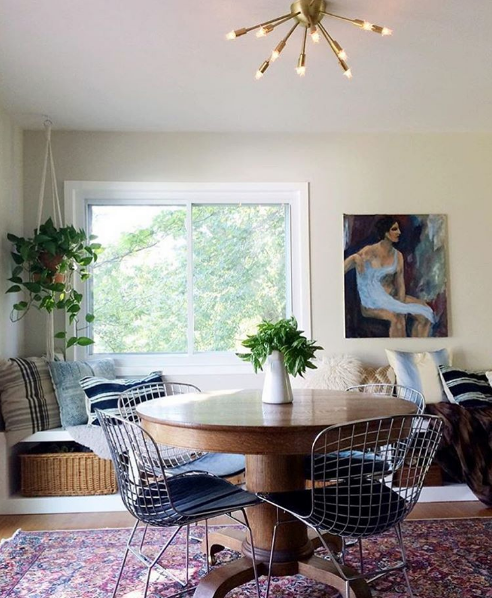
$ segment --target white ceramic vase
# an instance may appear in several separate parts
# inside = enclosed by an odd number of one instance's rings
[[[293,399],[293,395],[290,380],[284,364],[284,357],[282,353],[278,351],[273,351],[268,357],[265,366],[265,377],[262,395],[262,399],[263,403],[278,404],[292,403]]]

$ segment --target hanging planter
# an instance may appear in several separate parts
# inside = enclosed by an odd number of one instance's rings
[[[258,325],[256,334],[248,336],[242,343],[245,348],[249,349],[249,353],[237,353],[238,357],[253,364],[255,373],[266,364],[266,373],[262,396],[262,401],[266,403],[292,403],[293,397],[289,376],[303,375],[307,368],[316,369],[316,367],[312,362],[315,352],[323,348],[316,345],[316,341],[307,339],[298,328],[296,319],[293,317],[289,319],[282,319],[274,323],[268,321],[264,321]]]
[[[54,338],[63,340],[66,348],[76,345],[86,346],[93,343],[92,339],[81,334],[84,327],[79,327],[79,314],[83,297],[74,287],[75,276],[82,281],[90,277],[89,267],[97,258],[101,245],[94,242],[95,236],[88,237],[84,230],[62,225],[61,211],[56,184],[56,178],[51,146],[51,122],[45,123],[47,131],[46,151],[39,198],[38,225],[31,237],[22,237],[9,233],[6,238],[13,244],[12,257],[14,264],[11,276],[8,280],[13,284],[8,288],[7,293],[25,292],[24,300],[14,303],[10,318],[14,322],[21,320],[33,307],[48,314],[47,353],[49,360],[54,358]],[[54,215],[41,224],[41,219],[48,162],[50,166],[54,209]],[[53,314],[54,310],[66,310],[70,325],[74,325],[75,333],[69,337],[64,330],[54,334],[53,323]],[[85,318],[87,323],[93,322],[94,316],[88,313]]]
[[[8,233],[7,237],[14,245],[12,256],[15,265],[9,280],[12,284],[7,293],[25,292],[25,300],[14,304],[11,315],[11,321],[17,321],[23,318],[32,307],[51,313],[56,309],[65,309],[69,314],[69,323],[74,323],[81,309],[83,296],[74,289],[73,284],[75,274],[82,280],[86,280],[89,276],[88,266],[96,260],[100,245],[87,238],[85,231],[76,229],[72,226],[56,228],[51,218],[34,231],[34,236],[27,238]],[[84,345],[93,343],[88,337],[76,335],[68,339],[67,347],[77,344]],[[66,339],[65,332],[56,333],[55,338]],[[94,319],[89,313],[86,318],[89,323]]]

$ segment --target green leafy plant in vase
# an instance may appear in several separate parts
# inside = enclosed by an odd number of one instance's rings
[[[266,373],[262,396],[263,403],[291,403],[293,398],[289,375],[296,376],[302,376],[306,369],[316,369],[316,365],[313,363],[315,352],[323,349],[313,340],[309,340],[303,335],[303,331],[298,329],[298,324],[295,318],[277,320],[277,322],[263,321],[258,325],[256,334],[250,335],[241,343],[249,351],[244,353],[237,353],[238,357],[246,361],[251,362],[255,371],[262,370],[266,363]]]
[[[66,310],[70,324],[75,324],[75,335],[67,338],[67,333],[63,331],[55,334],[55,338],[64,340],[66,348],[76,345],[86,346],[93,343],[92,339],[80,334],[79,317],[83,295],[74,288],[74,277],[77,276],[82,282],[90,277],[89,265],[97,260],[98,254],[101,250],[101,245],[94,242],[95,235],[88,237],[85,231],[72,226],[56,227],[50,217],[45,223],[41,224],[32,237],[20,237],[9,233],[7,237],[14,247],[11,255],[15,265],[9,280],[12,284],[6,292],[11,293],[25,292],[25,299],[14,304],[10,317],[13,322],[21,320],[33,308],[50,313],[58,309]],[[93,314],[87,314],[85,318],[87,325],[94,320]]]

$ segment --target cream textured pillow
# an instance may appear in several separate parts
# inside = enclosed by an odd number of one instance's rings
[[[309,389],[321,389],[344,390],[351,386],[360,384],[363,368],[361,362],[355,358],[349,355],[333,355],[314,362],[318,369],[307,371],[304,381],[298,387]]]
[[[396,378],[395,373],[392,367],[388,365],[388,366],[377,367],[373,367],[363,366],[363,372],[362,377],[360,383],[361,385],[374,384],[395,384]]]
[[[440,365],[451,366],[449,353],[447,349],[437,350],[439,351],[421,352],[418,353],[386,350],[387,357],[390,364],[395,371],[397,384],[420,391],[424,396],[425,401],[427,404],[440,402],[446,399],[438,367]]]

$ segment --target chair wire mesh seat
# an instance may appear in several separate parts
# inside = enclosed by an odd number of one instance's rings
[[[425,398],[421,392],[412,388],[396,384],[378,383],[373,383],[369,384],[352,386],[346,389],[348,391],[357,391],[363,393],[367,393],[389,397],[398,398],[412,402],[417,406],[417,414],[422,414],[425,410]]]
[[[401,385],[381,383],[373,383],[375,384],[358,385],[347,388],[347,392],[356,392],[378,395],[382,397],[394,398],[398,398],[409,401],[416,405],[417,409],[417,414],[422,414],[425,409],[425,401],[423,395],[418,391]],[[383,461],[369,451],[366,451],[364,459],[367,464],[372,455],[376,462],[371,466],[380,473],[387,472],[395,465],[389,459]],[[394,445],[387,449],[392,451],[393,460],[401,458],[401,447]],[[305,463],[305,475],[306,479],[310,479],[311,473],[311,458],[307,457]],[[357,450],[350,455],[351,460],[362,459],[363,455]],[[337,455],[325,456],[325,469],[327,466],[327,460],[331,459],[334,465],[336,463]]]
[[[115,597],[129,553],[133,554],[148,568],[143,598],[147,595],[152,569],[167,575],[182,586],[183,590],[171,595],[176,596],[190,591],[188,570],[189,560],[189,534],[186,528],[186,575],[183,581],[170,571],[161,566],[159,562],[168,547],[181,529],[197,522],[224,514],[247,528],[252,549],[252,558],[258,596],[260,598],[253,539],[245,509],[260,503],[258,497],[220,478],[204,473],[184,473],[169,477],[161,457],[161,453],[152,437],[136,423],[96,409],[97,416],[109,445],[123,502],[127,510],[137,519],[130,535],[112,596]],[[148,526],[176,528],[156,555],[150,556],[144,552],[146,535]],[[136,533],[140,524],[144,524],[143,536],[136,542]],[[244,522],[232,515],[234,511],[241,511]],[[208,553],[208,534],[205,538]],[[210,566],[207,560],[207,573]]]
[[[245,455],[234,454],[212,453],[187,449],[180,449],[176,447],[167,447],[159,443],[158,445],[162,459],[169,475],[197,471],[208,473],[224,478],[230,478],[245,472]],[[163,397],[196,392],[201,392],[199,388],[191,384],[174,382],[164,382],[160,383],[146,383],[122,393],[119,398],[118,407],[120,416],[139,424],[139,418],[136,411],[137,406],[147,401]]]
[[[362,578],[370,582],[392,571],[403,570],[409,595],[413,596],[407,572],[407,565],[400,524],[413,508],[419,497],[425,477],[439,444],[442,434],[442,422],[438,417],[425,415],[408,415],[359,421],[327,428],[318,435],[312,445],[311,458],[311,489],[301,491],[263,494],[259,496],[279,509],[290,514],[294,517],[283,522],[277,517],[272,543],[272,556],[279,525],[299,520],[316,531],[338,573],[345,581],[345,596],[349,598],[351,581]],[[401,558],[390,564],[366,568],[363,557],[362,539],[381,534],[390,529],[394,529]],[[335,554],[323,537],[323,532],[342,537],[343,545],[342,554]],[[358,570],[345,568],[347,555],[353,558],[351,546],[359,546]],[[396,465],[388,447],[399,445],[405,453]],[[270,572],[267,584],[266,598],[270,590]]]

